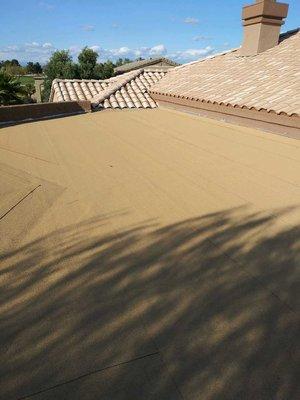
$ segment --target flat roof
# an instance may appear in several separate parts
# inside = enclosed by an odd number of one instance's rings
[[[141,398],[177,399],[184,398],[260,398],[262,393],[269,398],[278,397],[296,399],[297,335],[298,288],[300,231],[300,141],[294,139],[168,110],[109,111],[75,116],[7,127],[0,130],[0,176],[1,298],[0,347],[3,382],[0,386],[0,398],[13,399],[38,393],[37,399],[92,398],[94,392],[107,399]]]

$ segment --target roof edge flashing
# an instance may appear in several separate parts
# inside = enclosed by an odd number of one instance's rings
[[[220,103],[203,99],[193,99],[188,97],[178,96],[174,94],[166,96],[165,94],[158,92],[150,91],[153,99],[158,103],[161,101],[168,103],[168,102],[192,108],[197,108],[217,112],[221,114],[237,115],[242,118],[249,118],[255,120],[267,122],[300,129],[300,115],[294,112],[289,114],[282,112],[277,112],[271,109],[267,111],[265,108],[241,106],[237,104],[223,103],[225,102]]]

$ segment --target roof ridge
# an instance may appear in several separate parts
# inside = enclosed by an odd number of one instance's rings
[[[241,47],[240,45],[239,47],[230,49],[225,51],[213,54],[204,58],[200,59],[187,63],[180,65],[171,70],[172,71],[177,70],[181,68],[183,68],[189,65],[192,65],[199,62],[203,62],[210,59],[213,59],[220,56],[225,55],[232,52],[238,51]],[[284,40],[287,35],[288,37],[299,32],[300,32],[300,27],[290,30],[287,31],[280,34],[279,41],[280,39]]]
[[[300,27],[290,30],[287,31],[280,34],[279,37],[279,41],[278,45],[279,44],[285,40],[290,38],[292,36],[298,33],[299,31],[300,33]]]
[[[280,33],[280,36],[283,36],[289,34],[289,35],[292,34],[296,33],[300,31],[300,27],[297,27],[297,28],[290,30],[289,30],[285,32]]]
[[[168,69],[160,68],[160,69],[153,67],[154,68],[146,67],[144,68],[143,68],[146,72],[150,72],[155,73],[155,72],[162,73],[167,73],[172,69]]]
[[[133,66],[141,66],[141,67],[157,63],[157,62],[164,61],[168,62],[171,65],[176,66],[179,64],[174,61],[166,57],[155,57],[151,58],[142,60],[137,60],[131,61],[127,63],[114,68],[114,71],[118,72],[119,71],[125,70]]]
[[[109,87],[108,88],[103,90],[100,94],[98,94],[91,98],[91,101],[92,105],[96,105],[100,103],[101,103],[108,98],[122,87],[140,75],[145,70],[141,69],[140,69],[127,73],[124,79],[124,75],[122,75],[117,79],[115,84],[113,84]]]
[[[102,79],[84,79],[70,78],[64,79],[60,78],[56,78],[52,81],[57,83],[62,82],[105,82],[110,81],[108,80],[112,78]]]

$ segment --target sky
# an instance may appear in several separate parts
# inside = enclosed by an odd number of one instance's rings
[[[81,49],[86,45],[99,52],[99,61],[102,62],[108,59],[115,60],[120,57],[126,57],[131,59],[164,56],[179,62],[189,62],[216,53],[240,46],[242,38],[241,13],[243,5],[254,3],[254,0],[26,0],[0,0],[1,5],[0,24],[0,60],[16,58],[22,63],[30,61],[45,63],[56,49],[68,49],[75,60]],[[287,0],[290,6],[287,20],[281,31],[294,29],[300,26],[300,0]]]

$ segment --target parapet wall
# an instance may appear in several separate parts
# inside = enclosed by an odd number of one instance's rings
[[[76,114],[83,113],[91,112],[91,103],[88,101],[69,101],[71,102],[66,102],[29,104],[18,105],[4,106],[0,106],[0,124],[19,122],[24,121],[35,120],[58,117]]]

